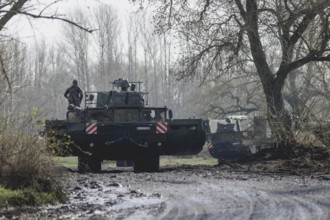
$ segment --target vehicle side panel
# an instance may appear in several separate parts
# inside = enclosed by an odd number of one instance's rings
[[[164,155],[191,155],[198,154],[202,149],[205,142],[206,133],[203,124],[204,124],[202,119],[175,119],[173,120],[168,120],[168,127],[167,142],[166,147],[162,153]]]

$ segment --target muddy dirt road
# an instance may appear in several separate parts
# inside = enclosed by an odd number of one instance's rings
[[[330,174],[318,174],[299,176],[290,176],[278,174],[262,174],[233,171],[225,167],[203,166],[183,166],[174,168],[161,168],[160,173],[133,173],[131,168],[117,168],[113,170],[107,170],[99,174],[80,174],[70,171],[65,188],[69,193],[70,201],[65,204],[43,207],[39,209],[28,209],[22,210],[18,213],[10,210],[5,211],[0,219],[9,217],[19,219],[300,219],[330,219]]]

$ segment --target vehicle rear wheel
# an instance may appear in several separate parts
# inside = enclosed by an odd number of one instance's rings
[[[145,162],[146,163],[146,167],[144,168],[146,168],[145,172],[157,172],[159,171],[160,163],[160,156],[157,154],[149,156]]]
[[[99,158],[92,156],[91,155],[88,159],[88,165],[91,172],[96,173],[101,172],[101,160]]]
[[[141,157],[137,158],[134,162],[133,167],[135,173],[145,172],[144,171],[144,159]]]
[[[156,153],[150,154],[151,153],[146,153],[144,154],[135,160],[134,165],[134,171],[135,173],[146,172],[158,172],[160,167],[159,164],[160,158],[159,154],[154,154]]]

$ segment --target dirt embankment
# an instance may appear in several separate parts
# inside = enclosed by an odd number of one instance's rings
[[[99,174],[79,174],[75,171],[69,173],[64,186],[69,195],[70,199],[67,203],[37,208],[7,209],[1,210],[0,219],[12,218],[21,219],[276,219],[330,219],[330,213],[330,172],[296,175],[292,175],[287,169],[282,172],[278,168],[279,163],[268,161],[265,167],[269,170],[256,169],[264,163],[252,165],[248,163],[235,163],[218,166],[196,166],[162,167],[159,173],[133,173],[131,168],[118,168],[105,171]]]

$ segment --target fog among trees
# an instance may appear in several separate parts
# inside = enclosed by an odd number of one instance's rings
[[[88,14],[93,16],[87,17],[86,9],[78,6],[68,15],[67,19],[75,22],[82,27],[91,27],[96,30],[91,33],[70,23],[63,22],[61,30],[62,37],[53,42],[42,40],[27,42],[13,36],[13,40],[2,40],[1,45],[1,54],[3,65],[1,100],[1,113],[6,116],[25,113],[38,108],[45,118],[53,118],[64,119],[67,108],[67,101],[63,95],[67,87],[71,85],[73,79],[77,79],[82,91],[109,91],[112,87],[110,83],[119,78],[127,78],[131,81],[143,81],[142,90],[149,92],[148,99],[149,106],[167,106],[173,109],[177,118],[197,116],[198,112],[194,110],[191,100],[193,93],[199,91],[198,82],[186,81],[178,81],[171,71],[170,64],[173,58],[171,52],[171,38],[166,35],[155,35],[152,23],[152,14],[145,11],[129,14],[127,27],[123,26],[119,16],[111,5],[101,4],[95,4],[95,8],[89,9]]]
[[[182,41],[181,55],[176,65],[175,71],[180,78],[185,79],[199,78],[203,81],[210,80],[217,80],[213,87],[220,89],[219,85],[227,81],[223,86],[228,91],[221,91],[218,97],[231,99],[236,108],[248,111],[247,107],[253,109],[255,105],[267,118],[273,134],[278,141],[286,142],[292,138],[294,134],[293,127],[297,118],[302,122],[309,120],[305,117],[318,117],[323,110],[315,108],[319,100],[325,98],[322,94],[328,79],[326,67],[330,61],[329,46],[330,37],[329,26],[329,15],[330,2],[326,0],[316,1],[312,0],[278,1],[239,0],[219,1],[208,0],[200,1],[187,1],[172,0],[168,1],[155,1],[159,4],[156,18],[158,31],[162,33],[169,31],[175,34]],[[209,106],[213,109],[222,111],[227,109],[223,103],[217,106]],[[243,81],[233,80],[231,79],[243,78],[248,74],[250,79]],[[260,97],[258,92],[261,92],[262,101],[249,95]],[[132,1],[140,4],[153,1],[136,1]],[[328,101],[324,100],[321,105],[325,106]],[[236,84],[228,86],[229,82]],[[212,95],[217,91],[212,90]]]
[[[98,3],[86,13],[86,9],[78,6],[65,18],[84,28],[63,21],[61,31],[62,37],[51,43],[44,40],[39,40],[32,44],[13,36],[2,35],[0,45],[1,82],[0,93],[0,106],[1,114],[14,117],[36,109],[47,118],[64,119],[68,101],[62,95],[73,79],[77,79],[82,91],[99,90],[107,91],[111,88],[110,82],[119,78],[127,78],[132,81],[143,81],[143,90],[149,92],[148,102],[152,106],[167,106],[173,110],[175,118],[199,117],[204,118],[220,118],[229,114],[237,114],[262,115],[274,118],[272,127],[277,127],[280,139],[287,132],[286,117],[291,114],[292,119],[321,121],[328,120],[329,92],[329,31],[329,1],[298,0],[294,1],[273,1],[241,0],[219,1],[206,0],[197,5],[188,1],[177,1],[171,0],[154,4],[143,1],[135,1],[136,13],[128,14],[127,26],[123,26],[119,15],[110,5]],[[7,15],[3,12],[0,23]],[[29,12],[26,6],[25,11]]]

